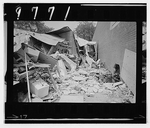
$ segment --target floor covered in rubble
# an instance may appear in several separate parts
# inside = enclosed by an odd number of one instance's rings
[[[51,73],[54,81],[52,82],[51,78],[47,70],[43,70],[46,68],[37,68],[32,75],[31,74],[29,78],[31,84],[37,82],[36,84],[41,83],[46,87],[42,89],[38,91],[39,90],[34,90],[34,94],[31,87],[31,102],[79,102],[79,103],[83,102],[87,103],[91,102],[98,103],[133,103],[134,95],[132,92],[125,83],[121,81],[116,83],[110,82],[109,81],[109,77],[112,73],[110,71],[104,68],[89,68],[79,67],[78,70],[70,71],[64,76],[59,76],[56,71]],[[26,95],[18,102],[28,102],[28,96],[26,92]],[[55,82],[55,88],[52,83]],[[20,97],[23,95],[19,95]]]
[[[13,100],[16,102],[50,102],[48,103],[57,102],[81,102],[85,103],[89,102],[100,103],[135,103],[135,94],[131,91],[126,83],[120,79],[120,66],[119,69],[119,81],[114,81],[113,78],[114,73],[110,72],[105,65],[103,61],[102,63],[99,57],[98,61],[88,54],[87,46],[89,42],[83,43],[85,48],[85,50],[80,51],[78,56],[74,55],[73,53],[69,54],[71,52],[59,52],[70,48],[64,46],[69,45],[64,39],[56,38],[49,35],[43,34],[24,32],[28,34],[23,34],[21,37],[15,36],[20,45],[16,45],[19,46],[15,48],[14,56],[13,83]],[[28,36],[30,37],[30,41],[21,41],[27,43],[20,43],[20,38]],[[56,49],[57,43],[63,45],[64,48],[65,49],[60,50]],[[47,48],[43,46],[47,46],[50,50],[46,52]],[[82,44],[83,38],[80,42],[77,43]],[[41,45],[38,45],[40,41]],[[43,44],[44,41],[47,44]],[[43,47],[40,49],[39,47]],[[44,51],[41,49],[45,49]]]

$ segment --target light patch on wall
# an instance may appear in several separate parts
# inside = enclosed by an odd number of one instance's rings
[[[110,30],[111,30],[117,26],[120,22],[110,22]]]
[[[132,103],[135,103],[136,101],[136,53],[127,49],[125,49],[124,57],[123,59],[123,63],[121,71],[121,77],[123,80],[127,85],[129,89],[133,92],[134,96]]]

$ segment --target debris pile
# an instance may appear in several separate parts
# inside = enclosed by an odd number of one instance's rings
[[[62,83],[59,84],[60,90],[62,93],[62,95],[82,95],[84,98],[84,102],[93,102],[116,103],[131,103],[134,95],[133,94],[128,88],[126,84],[122,82],[112,83],[106,83],[106,81],[105,79],[103,83],[103,79],[100,78],[104,78],[109,74],[110,75],[109,71],[105,69],[93,69],[89,70],[85,69],[79,69],[79,70],[74,72],[68,73],[68,75],[62,78]]]
[[[23,44],[19,53],[15,53],[20,57],[19,61],[15,59],[14,63],[13,78],[15,87],[18,84],[24,83],[29,86],[29,91],[25,91],[24,96],[21,92],[17,92],[18,97],[25,97],[21,99],[18,98],[17,102],[29,102],[27,101],[36,102],[90,102],[111,103],[132,103],[133,97],[134,99],[134,94],[130,90],[126,84],[117,77],[117,81],[114,80],[114,75],[109,70],[105,68],[105,63],[100,60],[94,61],[88,54],[80,56],[80,54],[78,58],[68,54],[56,52],[50,55],[42,52],[32,46],[25,44]],[[27,80],[29,80],[29,85],[28,84]],[[26,65],[24,65],[27,64],[27,68]],[[27,100],[30,99],[32,100]]]

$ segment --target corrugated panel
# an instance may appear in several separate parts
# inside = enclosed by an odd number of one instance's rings
[[[136,52],[136,22],[121,22],[111,30],[110,29],[110,22],[98,22],[93,38],[93,41],[96,41],[98,44],[98,58],[99,58],[103,61],[104,61],[106,65],[109,70],[113,71],[113,67],[115,63],[118,63],[122,68],[124,53],[125,49],[128,49],[134,52]]]

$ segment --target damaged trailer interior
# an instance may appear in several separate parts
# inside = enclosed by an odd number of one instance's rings
[[[135,95],[126,82],[121,77],[120,66],[116,64],[114,67],[115,71],[113,72],[106,68],[105,62],[102,62],[101,58],[97,59],[97,49],[94,48],[97,42],[91,41],[91,42],[75,36],[71,29],[69,27],[65,27],[58,30],[43,34],[36,33],[18,29],[14,29],[14,51],[13,78],[13,101],[16,102],[77,102],[88,103],[86,102],[103,103],[135,103]],[[93,47],[94,52],[90,52],[90,47]]]

